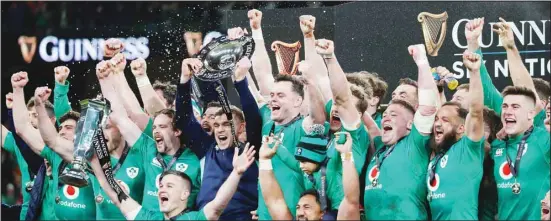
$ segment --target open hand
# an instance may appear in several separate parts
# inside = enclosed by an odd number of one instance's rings
[[[247,30],[243,28],[243,29],[239,27],[235,27],[227,30],[227,34],[228,38],[229,39],[231,40],[240,38],[246,34],[248,34]]]
[[[203,64],[202,63],[199,59],[195,58],[188,58],[183,60],[181,68],[181,82],[184,83],[188,81],[191,78],[192,74],[198,72],[201,68]]]
[[[499,18],[500,22],[495,24],[493,30],[495,32],[498,34],[503,45],[503,46],[506,50],[515,48],[514,35],[512,30],[509,25],[502,17]]]
[[[249,144],[248,142],[245,146],[243,151],[241,155],[238,155],[239,149],[238,147],[235,148],[233,160],[232,166],[233,165],[235,171],[240,175],[244,173],[255,160],[255,155],[256,151],[254,149],[254,145],[249,148]]]

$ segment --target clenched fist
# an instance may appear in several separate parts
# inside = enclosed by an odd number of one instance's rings
[[[255,30],[260,29],[261,25],[262,16],[262,12],[256,9],[253,9],[248,11],[248,19],[249,17],[250,25],[251,29]]]
[[[119,73],[124,72],[124,69],[126,65],[126,59],[123,53],[119,53],[109,60],[109,61],[111,65],[114,69],[115,73]]]
[[[22,88],[27,84],[29,80],[27,72],[18,72],[14,74],[13,74],[11,78],[11,82],[12,86],[14,89],[18,89]]]
[[[48,99],[51,94],[51,88],[50,90],[47,86],[43,86],[41,87],[37,87],[35,90],[34,97],[34,101],[38,103],[38,104],[42,104],[44,101],[48,100]]]
[[[58,66],[54,68],[55,78],[56,82],[62,85],[64,85],[66,80],[67,79],[70,72],[70,70],[68,67],[64,66]]]
[[[408,51],[411,56],[412,56],[414,60],[417,65],[428,63],[428,60],[426,55],[426,51],[424,45],[420,44],[416,44],[418,45],[412,45],[408,47]]]
[[[199,59],[195,58],[188,58],[183,60],[181,70],[181,83],[186,83],[191,78],[192,74],[197,72],[198,71],[199,71],[202,66],[202,62]]]
[[[463,61],[464,65],[471,73],[475,73],[479,71],[480,67],[481,61],[480,55],[470,52],[467,49],[463,54]]]
[[[500,40],[502,42],[503,46],[506,50],[515,48],[514,35],[512,30],[509,25],[504,19],[500,17],[499,19],[500,21],[499,23],[495,24],[495,28],[492,30],[498,34],[499,34]]]
[[[114,38],[111,38],[105,41],[103,50],[104,52],[104,57],[109,57],[109,58],[114,56],[124,49],[124,45],[122,41],[118,39]]]
[[[467,21],[469,22],[465,25],[465,35],[471,52],[474,52],[474,50],[478,49],[479,43],[478,45],[478,40],[483,29],[484,23],[484,18],[476,18],[472,20]]]
[[[324,39],[320,39],[315,41],[316,51],[319,54],[324,58],[333,58],[334,56],[334,45],[333,41]]]
[[[6,104],[7,109],[12,109],[13,105],[13,93],[11,92],[7,94],[6,95],[6,102],[5,100]]]
[[[300,23],[300,27],[302,32],[305,37],[312,37],[314,31],[316,18],[314,16],[308,15],[303,15],[299,17]]]
[[[234,76],[236,82],[237,81],[241,81],[246,78],[248,72],[252,65],[251,62],[248,57],[244,56],[241,60],[240,59],[236,65]]]
[[[100,61],[96,66],[96,74],[98,78],[99,79],[101,80],[106,78],[111,74],[112,70],[111,66],[109,65],[107,61]]]
[[[133,73],[135,77],[143,76],[146,75],[147,65],[144,59],[143,58],[139,58],[134,60],[133,60],[130,65],[132,73]]]

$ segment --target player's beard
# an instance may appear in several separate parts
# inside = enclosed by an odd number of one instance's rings
[[[452,145],[456,143],[457,141],[456,136],[455,138],[456,131],[454,128],[451,132],[444,134],[444,135],[440,144],[437,144],[435,140],[434,133],[432,134],[430,139],[429,144],[432,150],[434,150],[435,153],[439,153],[441,151],[446,151],[450,149]]]

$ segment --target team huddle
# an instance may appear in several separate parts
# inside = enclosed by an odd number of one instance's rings
[[[9,118],[7,127],[2,126],[1,147],[15,156],[22,174],[23,193],[20,220],[360,220],[550,220],[550,87],[547,81],[530,76],[515,45],[513,31],[502,17],[493,27],[503,43],[513,84],[498,92],[486,68],[478,41],[485,23],[483,17],[470,20],[464,29],[469,48],[463,53],[463,64],[470,74],[469,83],[460,85],[453,93],[452,101],[445,100],[444,80],[454,75],[445,68],[430,66],[424,45],[410,45],[403,53],[409,52],[418,68],[417,79],[403,78],[391,95],[391,100],[384,110],[382,102],[388,89],[383,76],[365,71],[345,73],[338,62],[334,41],[314,38],[315,17],[307,15],[300,16],[300,28],[303,34],[305,59],[298,63],[298,75],[274,75],[261,28],[262,12],[250,9],[248,15],[252,37],[256,46],[252,58],[245,57],[237,62],[232,78],[242,108],[231,106],[229,117],[213,91],[199,101],[192,89],[193,76],[203,68],[203,62],[196,58],[183,59],[178,84],[150,83],[145,59],[138,58],[129,65],[138,87],[143,106],[131,89],[124,73],[128,62],[122,52],[124,45],[117,39],[107,39],[104,49],[107,60],[99,62],[95,68],[103,99],[109,101],[111,112],[102,127],[116,184],[124,193],[118,193],[108,179],[96,154],[87,159],[87,186],[81,188],[63,183],[59,176],[71,167],[80,113],[72,110],[68,98],[70,69],[64,66],[56,67],[52,102],[48,101],[53,91],[47,87],[38,87],[27,103],[23,90],[30,79],[26,72],[14,73],[11,78],[13,92],[5,95]],[[230,39],[237,39],[249,33],[243,28],[231,28],[226,35]]]

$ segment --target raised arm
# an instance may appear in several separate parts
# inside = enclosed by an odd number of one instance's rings
[[[197,58],[189,58],[183,60],[181,70],[180,83],[177,87],[176,104],[175,106],[176,110],[176,127],[182,131],[185,131],[193,141],[191,147],[192,151],[196,154],[198,158],[202,158],[215,141],[214,138],[203,130],[200,124],[194,116],[191,97],[191,83],[192,71],[195,72],[201,68],[202,64]]]
[[[15,130],[17,134],[24,140],[35,153],[40,154],[43,149],[45,144],[38,130],[32,126],[27,108],[25,104],[24,87],[28,82],[29,80],[27,72],[18,72],[13,74],[11,78],[11,82],[13,90],[13,114]]]
[[[205,205],[203,209],[205,216],[208,220],[218,220],[218,219],[232,198],[237,188],[242,175],[249,167],[255,161],[254,158],[256,152],[253,146],[249,148],[249,144],[247,143],[241,155],[238,155],[239,150],[240,149],[236,147],[234,151],[233,162],[233,170],[229,176],[219,189],[214,199],[210,202]]]
[[[360,220],[360,213],[359,209],[360,203],[360,184],[359,176],[356,170],[353,156],[352,151],[352,146],[353,140],[349,132],[339,132],[335,134],[336,136],[335,140],[339,140],[339,136],[346,136],[346,140],[344,144],[335,144],[335,148],[340,152],[342,161],[342,178],[344,197],[340,204],[338,213],[337,220]]]
[[[146,112],[152,115],[163,109],[167,108],[164,102],[162,101],[153,88],[148,77],[147,72],[146,74],[147,66],[146,62],[143,58],[139,58],[131,62],[130,67],[131,65],[131,70],[136,80],[141,98],[144,104],[144,108]]]
[[[480,55],[467,51],[463,55],[463,61],[464,65],[468,68],[471,73],[470,79],[469,94],[470,101],[469,112],[465,124],[466,130],[466,134],[469,139],[476,142],[482,139],[484,134],[484,127],[480,125],[484,125],[483,116],[483,107],[484,109],[483,100],[482,83],[480,77],[479,67],[480,67],[481,60]]]
[[[102,61],[97,64],[96,69],[96,74],[100,83],[101,89],[104,96],[110,103],[112,112],[109,116],[110,120],[116,125],[127,143],[131,146],[133,146],[142,134],[142,130],[128,117],[119,94],[115,91],[112,78],[113,76],[111,68],[106,61]]]
[[[249,59],[245,57],[238,62],[237,67],[234,74],[234,85],[239,95],[240,101],[242,108],[245,120],[246,131],[247,141],[252,145],[259,148],[261,145],[261,138],[262,120],[260,115],[259,110],[254,98],[249,89],[248,78],[247,80],[248,71],[251,67],[251,63]]]
[[[22,139],[17,133],[12,133],[13,139],[15,141],[15,145],[19,148],[22,156],[26,162],[31,171],[37,173],[43,163],[43,159],[40,155],[35,153]],[[13,113],[12,109],[13,105],[13,95],[11,92],[6,95],[6,106],[8,110],[8,114],[7,131],[15,131],[15,126],[13,118]],[[3,136],[8,134],[2,134]]]
[[[35,100],[35,106],[38,117],[38,128],[41,136],[45,144],[60,156],[64,161],[71,162],[73,159],[73,142],[65,139],[58,135],[56,128],[47,114],[44,102],[48,100],[47,99],[52,91],[46,87],[38,87],[35,91],[34,102]]]
[[[269,138],[264,135],[262,147],[260,148],[259,159],[259,182],[261,189],[262,196],[266,205],[268,209],[269,213],[273,220],[289,220],[293,219],[292,214],[286,204],[280,185],[276,179],[273,171],[271,159],[275,155],[278,148],[281,143],[279,140],[272,143],[269,141],[273,141],[273,137]],[[272,149],[268,146],[273,144]]]
[[[343,71],[334,54],[334,43],[329,40],[321,39],[316,41],[316,47],[317,53],[321,55],[324,58],[329,74],[330,83],[334,101],[338,112],[343,124],[343,126],[349,130],[357,129],[360,125],[360,113],[358,111],[352,98],[352,93],[349,84]]]
[[[465,27],[465,34],[468,45],[468,51],[473,53],[477,53],[481,58],[480,74],[483,88],[484,98],[484,105],[493,110],[499,115],[501,115],[501,106],[503,99],[500,93],[495,86],[491,78],[483,60],[483,56],[480,47],[479,48],[480,35],[482,32],[484,25],[484,18],[475,18],[467,23]]]
[[[271,87],[274,83],[274,78],[272,72],[272,66],[268,54],[263,36],[261,27],[262,13],[261,11],[254,9],[247,12],[250,23],[252,35],[256,45],[255,50],[251,58],[253,71],[259,86],[260,92],[263,96],[269,96],[271,89]]]
[[[298,65],[298,69],[303,75],[302,79],[305,85],[308,94],[309,110],[309,114],[308,118],[311,118],[313,124],[319,124],[323,125],[326,119],[325,104],[322,94],[316,80],[313,80],[318,77],[314,73],[314,69],[311,64],[306,61],[301,61]]]
[[[413,45],[408,47],[409,54],[412,56],[418,68],[418,92],[419,106],[414,116],[414,124],[418,131],[423,135],[427,136],[431,134],[437,107],[440,101],[435,82],[431,72],[424,45],[419,44],[417,45]]]
[[[492,30],[499,34],[501,42],[506,51],[510,75],[514,85],[517,86],[522,86],[526,87],[530,89],[535,93],[537,102],[536,109],[536,114],[542,111],[544,107],[542,101],[541,103],[537,92],[531,76],[525,65],[519,52],[515,44],[513,32],[509,25],[504,19],[500,17],[500,22],[494,25],[497,27]]]
[[[100,164],[95,154],[94,154],[90,162],[93,171],[96,178],[97,178],[100,185],[103,190],[109,198],[119,209],[124,216],[129,220],[134,220],[136,216],[141,208],[140,204],[129,196],[128,191],[121,187],[121,188],[128,196],[127,200],[119,201],[117,194],[112,188],[109,184]]]
[[[316,81],[317,86],[320,88],[330,88],[330,81],[328,75],[328,71],[325,65],[323,58],[316,51],[314,31],[316,18],[310,15],[303,15],[299,17],[300,23],[300,27],[304,37],[304,42],[305,60],[309,63],[312,68],[312,74],[315,76],[312,79]],[[324,105],[333,97],[331,90],[321,90]]]
[[[54,69],[55,76],[54,99],[54,112],[57,120],[58,120],[72,109],[68,97],[69,83],[70,82],[66,80],[70,73],[69,67],[64,66],[59,66]]]
[[[150,118],[142,109],[136,96],[131,89],[128,83],[124,74],[124,69],[126,65],[126,60],[125,56],[121,52],[113,57],[110,61],[111,65],[113,65],[114,72],[113,79],[113,83],[116,83],[116,87],[114,87],[119,95],[126,99],[121,100],[126,110],[128,115],[133,122],[143,131],[147,126],[149,122]]]

